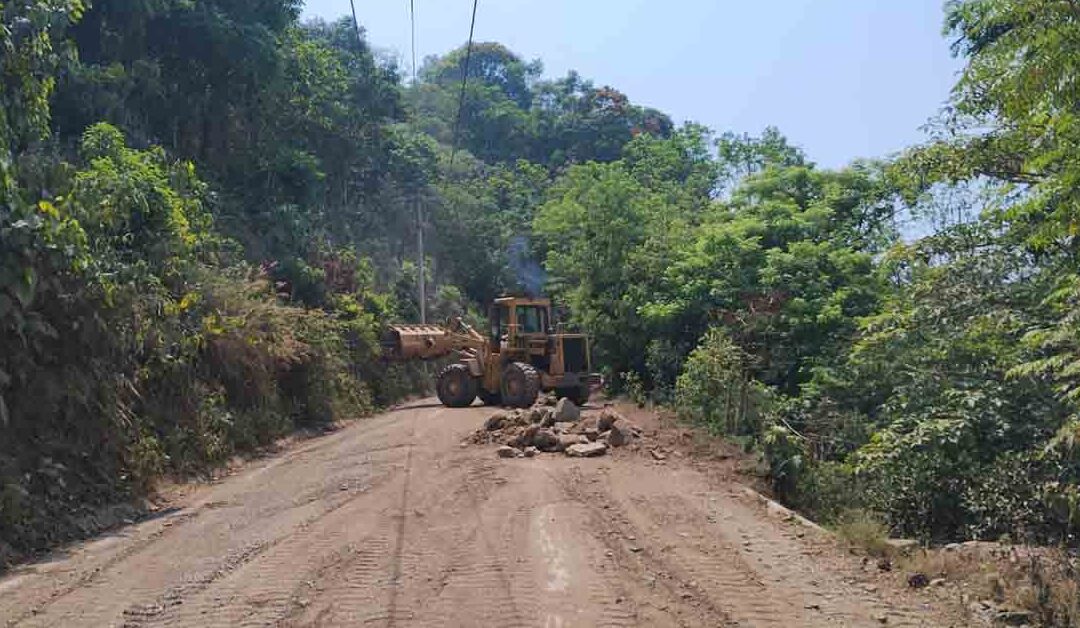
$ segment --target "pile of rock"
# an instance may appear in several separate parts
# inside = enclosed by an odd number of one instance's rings
[[[542,453],[562,453],[571,457],[588,457],[604,455],[610,447],[623,447],[641,436],[641,430],[612,408],[607,407],[597,414],[585,413],[567,398],[560,398],[553,405],[548,405],[549,399],[542,399],[534,406],[525,410],[502,411],[495,413],[468,440],[475,444],[502,443],[497,455],[504,458],[532,457]]]

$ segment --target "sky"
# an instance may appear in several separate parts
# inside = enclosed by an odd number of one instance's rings
[[[942,34],[942,0],[479,0],[475,40],[501,42],[527,60],[541,59],[548,77],[564,76],[572,68],[596,84],[616,87],[637,103],[665,111],[677,121],[697,121],[715,130],[757,133],[769,125],[776,126],[815,161],[825,167],[840,167],[857,158],[884,157],[926,138],[922,128],[945,104],[962,63],[951,56],[947,39]],[[468,40],[471,0],[416,0],[417,59],[451,50]],[[398,56],[407,71],[410,64],[409,0],[355,0],[358,16],[372,46]],[[349,14],[349,0],[307,0],[304,17],[334,18]]]

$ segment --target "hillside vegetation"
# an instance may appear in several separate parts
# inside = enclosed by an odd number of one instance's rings
[[[378,362],[378,334],[384,322],[419,319],[416,205],[425,216],[429,317],[477,314],[494,295],[544,286],[595,340],[595,359],[617,391],[671,405],[682,415],[761,453],[778,496],[829,522],[856,508],[880,516],[893,532],[931,540],[997,538],[1075,545],[1080,527],[1080,122],[1077,118],[1080,9],[1063,0],[953,0],[944,6],[945,33],[967,65],[926,143],[886,159],[823,170],[774,128],[753,136],[683,124],[573,73],[557,80],[496,42],[473,46],[464,100],[459,100],[465,48],[426,61],[415,84],[358,38],[351,21],[301,23],[299,0],[0,0],[0,564],[90,531],[86,523],[97,508],[145,495],[160,476],[199,474],[294,430],[371,412],[424,385],[418,373]],[[912,239],[912,219],[931,235]]]

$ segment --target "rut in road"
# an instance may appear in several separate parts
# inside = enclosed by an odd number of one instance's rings
[[[277,457],[255,462],[237,474],[193,494],[179,511],[73,548],[53,560],[21,568],[0,581],[0,615],[5,625],[48,626],[118,625],[133,626],[575,626],[847,626],[876,625],[884,616],[891,625],[947,625],[953,621],[947,610],[921,606],[901,596],[888,599],[857,586],[848,574],[835,571],[835,547],[767,516],[732,483],[709,478],[687,460],[658,463],[626,450],[598,459],[571,459],[554,455],[525,460],[498,460],[492,448],[458,445],[490,414],[482,408],[452,410],[424,402],[356,423],[329,436],[305,442]]]

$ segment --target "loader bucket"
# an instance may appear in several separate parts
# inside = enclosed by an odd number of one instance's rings
[[[438,358],[448,355],[453,349],[451,345],[448,330],[442,327],[433,325],[390,325],[384,337],[382,343],[384,356],[390,359],[399,360],[408,360],[417,359],[424,360]]]

